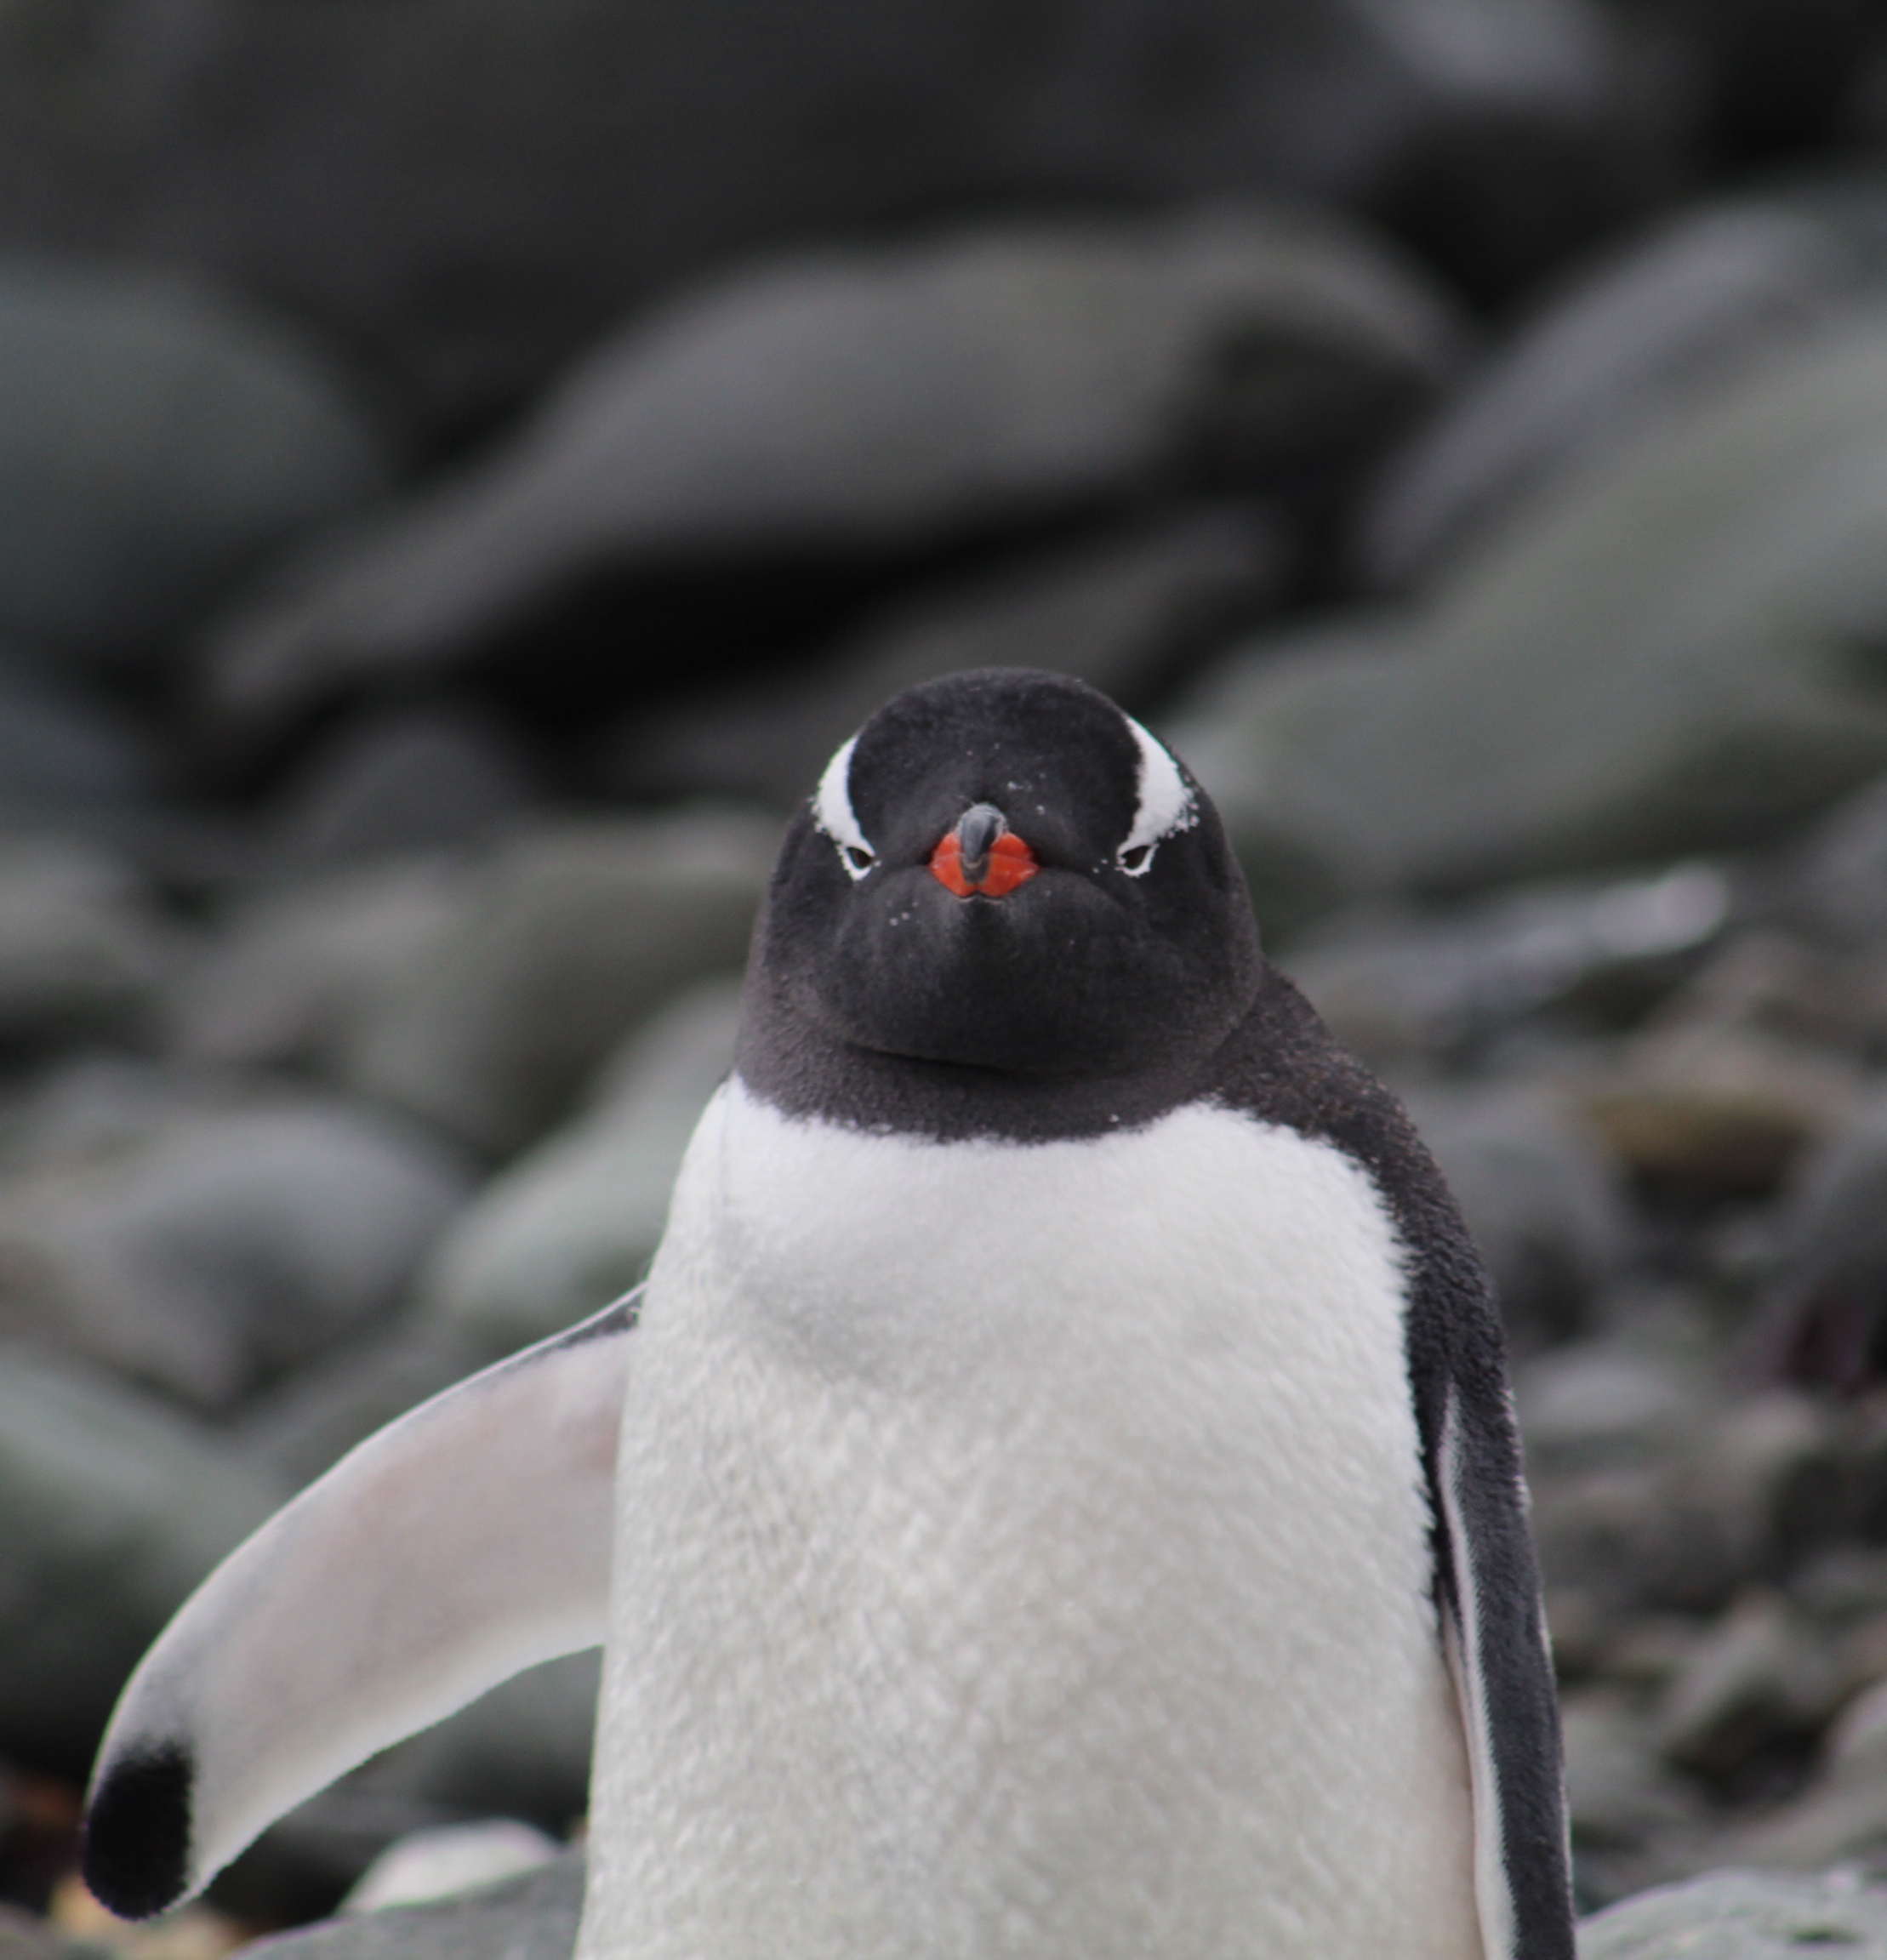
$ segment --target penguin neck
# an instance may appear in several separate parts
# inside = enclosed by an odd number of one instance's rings
[[[1092,1137],[1136,1129],[1210,1094],[1217,1079],[1219,1058],[1246,1017],[1187,1039],[1177,1032],[1172,1050],[1150,1064],[1120,1073],[1029,1074],[886,1053],[846,1042],[798,1009],[787,989],[760,971],[749,977],[735,1070],[749,1091],[786,1114],[865,1130],[945,1142],[985,1138],[1028,1143]]]

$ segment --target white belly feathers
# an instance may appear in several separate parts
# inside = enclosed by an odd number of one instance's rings
[[[1476,1953],[1466,1759],[1430,1605],[1429,1521],[1404,1367],[1400,1267],[1394,1230],[1365,1174],[1332,1148],[1209,1107],[1186,1108],[1145,1130],[1080,1142],[932,1144],[787,1119],[734,1084],[710,1111],[690,1150],[636,1335],[622,1431],[614,1577],[593,1833],[612,1849],[594,1865],[581,1960],[1467,1960]]]

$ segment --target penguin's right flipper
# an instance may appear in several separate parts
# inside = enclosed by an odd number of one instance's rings
[[[600,1314],[449,1389],[366,1440],[228,1557],[181,1609],[124,1689],[102,1747],[88,1807],[83,1873],[93,1893],[119,1914],[145,1917],[198,1890],[275,1819],[380,1749],[438,1721],[523,1667],[600,1643],[606,1627],[618,1433],[627,1357],[640,1296],[634,1293]]]

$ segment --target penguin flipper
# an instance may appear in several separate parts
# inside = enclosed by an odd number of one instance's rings
[[[96,1897],[124,1917],[145,1917],[197,1892],[275,1819],[380,1749],[442,1718],[522,1668],[600,1643],[606,1627],[618,1427],[639,1290],[590,1319],[456,1385],[368,1439],[231,1553],[179,1611],[124,1689],[103,1744],[88,1803],[83,1875]]]
[[[1518,1435],[1499,1371],[1470,1370],[1449,1383],[1434,1472],[1448,1565],[1438,1590],[1468,1750],[1474,1819],[1476,1893],[1487,1960],[1574,1960],[1575,1944],[1561,1742],[1553,1672],[1529,1525]]]

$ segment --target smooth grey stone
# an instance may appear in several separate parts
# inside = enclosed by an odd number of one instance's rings
[[[595,1068],[658,1005],[693,981],[743,968],[753,919],[778,845],[777,823],[733,810],[702,805],[656,817],[573,821],[528,829],[493,853],[476,872],[459,920],[429,943],[345,1043],[340,1071],[356,1091],[409,1111],[497,1156],[531,1142],[566,1114]]]
[[[161,911],[140,875],[121,855],[100,843],[72,836],[0,835],[0,1045],[41,1048],[87,1038],[146,1038],[157,1024],[164,986],[184,954],[185,937]]]
[[[487,842],[522,820],[534,799],[528,772],[516,746],[489,720],[448,709],[413,708],[371,713],[333,734],[299,767],[276,806],[275,852],[283,865],[300,869],[396,855],[464,848]]]
[[[584,1852],[579,1848],[538,1870],[453,1900],[351,1916],[261,1941],[248,1950],[263,1960],[567,1960],[573,1951],[582,1907],[585,1872]]]
[[[495,1359],[572,1325],[620,1296],[645,1276],[665,1229],[673,1182],[700,1114],[732,1068],[739,1011],[739,983],[729,978],[691,989],[641,1027],[604,1070],[589,1110],[536,1144],[493,1179],[439,1239],[414,1282],[420,1320],[486,1361]]]
[[[178,966],[167,994],[166,1017],[174,1052],[185,1061],[241,1065],[297,1065],[332,1074],[356,1029],[379,1010],[436,943],[461,921],[476,881],[465,863],[448,854],[424,853],[333,868],[248,887],[214,923],[194,958]]]
[[[1255,508],[1196,510],[1095,539],[905,601],[792,681],[717,690],[711,699],[630,716],[607,747],[606,771],[613,785],[636,795],[719,792],[790,808],[807,794],[830,755],[881,704],[917,683],[966,669],[1023,666],[1075,675],[1132,710],[1142,707],[1198,649],[1248,621],[1280,594],[1286,548],[1279,526]]]
[[[379,494],[386,479],[384,455],[331,364],[299,332],[214,288],[175,274],[15,259],[0,261],[0,629],[48,650],[94,660],[151,658],[192,613],[290,538]]]
[[[1887,1892],[1847,1873],[1820,1877],[1729,1871],[1646,1892],[1616,1905],[1581,1924],[1578,1947],[1580,1960],[1800,1960],[1804,1953],[1838,1952],[1846,1960],[1887,1960]]]
[[[744,255],[819,238],[874,236],[915,214],[1166,202],[1261,191],[1386,210],[1483,292],[1510,292],[1656,186],[1626,63],[1603,9],[1573,0],[1134,0],[1103,11],[1021,0],[989,14],[944,0],[884,9],[841,0],[779,8],[735,0],[698,9],[639,0],[406,0],[402,5],[285,10],[260,0],[122,0],[89,31],[57,31],[29,9],[0,42],[0,237],[166,255],[292,298],[345,345],[374,350],[432,428],[465,429],[537,390],[584,344],[679,282]]]
[[[149,819],[145,802],[157,774],[153,751],[126,723],[70,687],[25,651],[0,646],[0,826],[14,832],[78,830],[88,835],[124,828],[126,820]]]
[[[416,1260],[469,1194],[469,1180],[456,1154],[397,1120],[334,1102],[283,1098],[272,1105],[217,1113],[174,1111],[110,1145],[53,1156],[0,1183],[0,1327],[79,1350],[205,1408],[227,1407],[262,1381],[311,1356],[390,1307]]]
[[[324,550],[220,628],[211,650],[207,698],[231,726],[271,726],[350,687],[452,670],[571,605],[601,578],[791,561],[897,560],[975,535],[1179,490],[1224,473],[1204,452],[1234,441],[1263,487],[1329,448],[1346,417],[1393,420],[1434,387],[1455,359],[1460,332],[1449,305],[1402,264],[1335,219],[1226,208],[1166,217],[955,231],[924,242],[823,250],[727,277],[669,304],[598,350],[569,375],[523,429],[482,462],[405,507],[348,553]],[[610,649],[624,681],[662,665],[661,637],[627,612]]]
[[[1413,1091],[1405,1098],[1417,1126],[1439,1164],[1489,1268],[1512,1354],[1528,1353],[1584,1330],[1593,1301],[1619,1272],[1631,1247],[1632,1222],[1616,1167],[1556,1094],[1524,1085],[1442,1085]]]
[[[274,1479],[207,1428],[79,1362],[11,1342],[0,1344],[0,1756],[82,1781],[107,1715],[129,1671],[176,1608],[220,1558],[274,1511],[285,1492]]]
[[[1568,1809],[1578,1851],[1632,1849],[1698,1825],[1705,1810],[1702,1793],[1661,1761],[1644,1718],[1622,1695],[1601,1687],[1561,1694]]]
[[[1867,322],[1770,362],[1702,412],[1576,481],[1438,583],[1400,640],[1377,624],[1367,638],[1236,664],[1165,729],[1219,803],[1261,903],[1302,910],[1369,893],[1452,891],[1760,843],[1825,808],[1887,766],[1887,701],[1873,650],[1887,639],[1887,315]]]
[[[1543,488],[1639,440],[1648,425],[1672,421],[1758,363],[1844,316],[1867,282],[1870,269],[1832,225],[1786,205],[1748,201],[1685,212],[1613,253],[1546,300],[1388,468],[1360,525],[1360,556],[1365,574],[1383,584],[1400,584],[1514,519]]]

